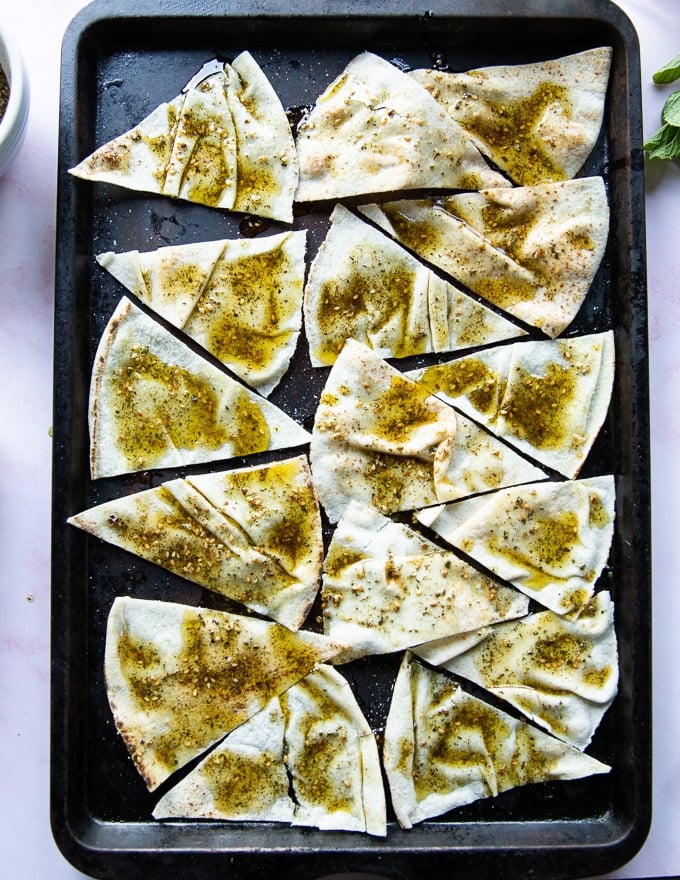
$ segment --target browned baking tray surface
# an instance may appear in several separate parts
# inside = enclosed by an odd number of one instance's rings
[[[563,878],[605,873],[628,861],[642,845],[650,822],[650,589],[647,328],[639,57],[637,38],[628,18],[608,0],[533,0],[512,4],[504,0],[434,0],[430,2],[308,2],[209,0],[159,3],[148,0],[97,0],[74,19],[63,42],[60,120],[54,395],[52,730],[52,828],[62,852],[79,870],[100,878],[293,878],[300,880],[353,870],[400,878],[464,870],[474,877]],[[87,414],[90,369],[99,338],[123,290],[93,259],[96,254],[252,234],[244,218],[196,205],[73,179],[67,170],[101,143],[131,127],[161,102],[172,99],[208,59],[230,59],[247,48],[261,65],[287,108],[309,106],[352,57],[365,49],[414,67],[444,63],[450,70],[543,60],[602,45],[613,46],[613,65],[602,134],[582,173],[604,176],[611,209],[610,237],[602,267],[569,334],[614,329],[618,371],[608,420],[581,474],[614,473],[617,487],[617,517],[613,547],[603,583],[613,594],[621,656],[620,691],[587,751],[613,766],[611,774],[573,782],[528,786],[464,807],[405,832],[390,815],[387,839],[266,823],[154,821],[150,813],[160,793],[148,794],[115,728],[103,686],[103,653],[106,618],[115,595],[126,595],[224,607],[204,590],[66,525],[66,517],[95,503],[157,484],[179,472],[159,471],[95,481],[89,480]],[[271,399],[309,429],[327,371],[311,369],[303,338],[287,375]],[[380,736],[399,656],[368,659],[343,668],[375,730]],[[328,205],[298,212],[293,227],[307,229],[311,260],[327,229]],[[273,222],[257,234],[281,231]]]

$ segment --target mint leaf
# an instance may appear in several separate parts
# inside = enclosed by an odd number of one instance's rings
[[[653,151],[662,145],[665,141],[667,129],[669,129],[668,125],[664,124],[645,141],[642,148],[646,151]]]
[[[668,96],[664,105],[662,112],[662,122],[675,126],[680,126],[680,91],[675,91]]]
[[[649,159],[672,159],[680,157],[680,127],[670,125],[666,123],[649,138],[643,146],[648,153]]]
[[[657,71],[653,75],[653,81],[658,84],[673,82],[680,77],[680,54],[678,54]]]

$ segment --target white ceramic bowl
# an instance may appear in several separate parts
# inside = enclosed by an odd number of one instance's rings
[[[19,48],[0,22],[0,63],[9,83],[9,97],[5,112],[0,121],[0,176],[5,173],[19,151],[25,136],[29,105],[29,85]]]

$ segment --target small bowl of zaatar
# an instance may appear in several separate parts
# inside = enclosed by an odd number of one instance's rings
[[[0,22],[0,177],[4,174],[17,155],[25,137],[29,106],[29,87],[23,60],[17,44]]]

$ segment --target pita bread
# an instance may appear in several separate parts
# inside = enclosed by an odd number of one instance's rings
[[[602,718],[616,695],[618,683],[618,656],[613,606],[609,593],[603,591],[595,594],[575,622],[549,611],[539,612],[518,620],[503,622],[488,628],[485,635],[474,647],[453,654],[447,659],[438,656],[436,664],[487,689],[495,696],[505,700],[555,736],[582,750],[587,748]],[[428,644],[414,648],[414,654],[431,663]]]
[[[412,652],[433,666],[444,666],[455,657],[457,657],[481,642],[492,632],[495,625],[488,625],[469,631],[431,640],[418,646],[412,646]]]
[[[71,524],[222,595],[226,596],[293,629],[301,627],[316,596],[320,580],[323,546],[320,514],[306,457],[300,457],[255,467],[170,480],[160,486],[105,502],[69,518]]]
[[[377,746],[373,735],[346,680],[330,666],[322,665],[268,704],[263,710],[232,732],[189,774],[161,798],[153,813],[155,818],[179,817],[236,820],[278,821],[330,830],[360,831],[381,836],[386,834],[385,798]]]
[[[337,205],[331,215],[331,226],[311,266],[306,286],[304,304],[306,328],[312,366],[332,365],[348,337],[361,342],[383,357],[404,357],[417,354],[456,350],[524,335],[525,331],[506,320],[442,279],[382,233],[357,217],[341,205]]]
[[[433,529],[448,543],[557,614],[578,615],[588,603],[594,592],[595,584],[608,559],[613,534],[615,510],[614,476],[608,475],[573,481],[535,483],[429,509],[416,514],[419,521]]]
[[[255,239],[225,240],[164,247],[150,252],[103,253],[97,256],[98,263],[120,281],[128,290],[202,346],[245,382],[265,396],[269,395],[287,370],[300,333],[302,317],[302,299],[305,268],[305,230]]]
[[[297,158],[291,129],[281,102],[263,71],[248,52],[243,52],[230,64],[225,64],[167,103],[163,103],[132,128],[99,147],[70,171],[74,176],[93,181],[102,181],[135,190],[168,196],[223,209],[248,213],[285,222],[293,222],[292,205],[298,178]]]
[[[601,129],[612,56],[611,47],[600,47],[538,63],[486,67],[462,73],[453,73],[434,70],[415,70],[410,75],[428,91],[464,129],[483,153],[519,185],[531,185],[542,182],[564,180],[575,176],[592,151]]]
[[[300,172],[296,201],[309,202],[369,193],[429,187],[475,189],[491,186],[509,186],[508,181],[490,168],[465,132],[432,97],[428,92],[405,73],[375,54],[365,52],[355,57],[319,97],[309,115],[299,128],[296,140]]]
[[[432,393],[461,410],[523,452],[569,478],[577,476],[607,415],[613,387],[615,360],[613,331],[556,340],[528,341],[493,347],[471,355],[406,373]]]
[[[174,467],[241,456],[263,451],[298,446],[308,442],[309,434],[281,410],[235,381],[192,350],[126,298],[122,298],[106,328],[99,343],[92,371],[89,411],[92,477],[96,478],[152,468]]]
[[[230,733],[179,782],[161,797],[152,813],[155,819],[181,818],[251,821],[293,822],[295,805],[289,794],[289,778],[284,759],[284,717],[278,697],[274,697],[265,707]]]
[[[280,696],[286,719],[285,732],[287,763],[297,804],[293,824],[363,832],[379,836],[386,836],[386,811],[384,790],[376,740],[346,680],[333,667],[321,666]]]
[[[330,520],[336,522],[352,499],[370,504],[384,514],[413,509],[499,487],[540,479],[544,474],[490,434],[423,389],[359,342],[348,340],[330,372],[316,413],[310,449],[312,471],[319,498]]]
[[[609,766],[468,694],[453,680],[443,673],[425,667],[407,652],[398,675],[386,724],[383,757],[394,809],[401,826],[405,828],[483,798],[496,796],[502,792],[519,786],[552,780],[571,780],[610,772]]]
[[[479,193],[465,193],[433,199],[402,200],[363,207],[359,209],[403,244],[486,300],[516,318],[554,338],[573,321],[592,283],[605,251],[609,227],[609,209],[603,180],[597,176],[554,183],[508,189],[488,189]]]
[[[222,739],[224,735],[260,711],[271,699],[305,676],[318,664],[340,655],[341,648],[322,636],[307,632],[294,633],[278,624],[232,614],[168,602],[120,597],[114,600],[108,619],[105,652],[105,674],[107,693],[116,726],[150,791],[180,768]]]
[[[405,525],[394,523],[370,507],[354,502],[347,508],[334,533],[324,565],[322,592],[324,631],[330,638],[347,645],[358,655],[389,653],[438,638],[476,629],[487,624],[524,615],[528,609],[528,600],[514,589],[502,585],[477,571],[454,554],[436,546]]]

